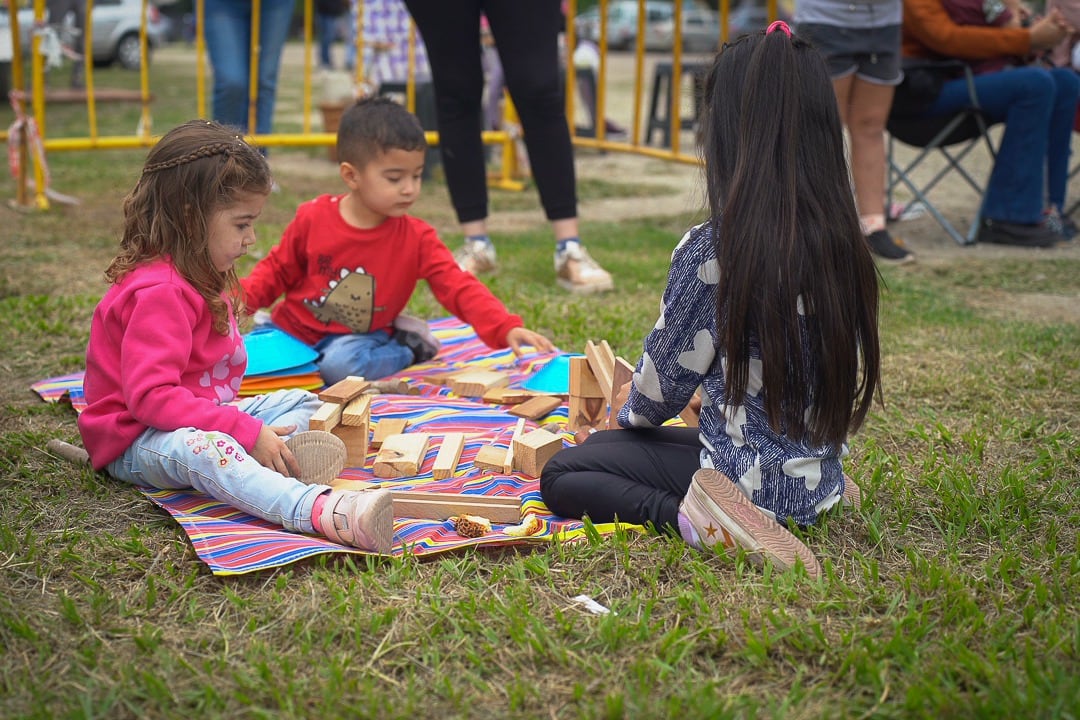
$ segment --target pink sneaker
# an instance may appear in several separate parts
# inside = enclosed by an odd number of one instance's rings
[[[324,535],[331,541],[382,554],[390,554],[393,543],[393,505],[391,491],[384,489],[360,491],[331,491],[321,512],[319,525]]]
[[[709,469],[701,469],[695,473],[688,491],[680,506],[680,512],[686,516],[704,547],[711,547],[719,543],[728,548],[742,547],[755,563],[761,564],[766,558],[781,569],[789,569],[801,562],[810,577],[819,578],[822,573],[820,565],[809,548],[785,528],[765,515],[722,473]]]

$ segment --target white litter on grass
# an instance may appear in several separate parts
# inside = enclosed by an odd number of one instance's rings
[[[610,614],[612,611],[608,608],[600,604],[593,599],[585,595],[579,595],[570,599],[584,606],[585,609],[594,614],[601,615]]]

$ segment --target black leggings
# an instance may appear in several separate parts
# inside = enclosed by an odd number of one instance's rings
[[[653,429],[617,430],[596,432],[580,445],[559,451],[544,467],[540,481],[541,496],[548,508],[557,515],[572,518],[588,517],[595,523],[618,521],[634,524],[651,524],[657,528],[678,535],[677,517],[679,505],[688,490],[693,475],[700,467],[701,445],[696,428],[662,427]]]
[[[557,36],[562,26],[558,0],[404,0],[426,45],[434,84],[440,148],[451,199],[460,223],[485,219],[488,214],[487,176],[482,142],[484,77],[481,63],[480,12],[486,13],[504,70],[506,84],[520,118],[533,176],[548,220],[576,218],[576,184],[571,141],[565,115],[564,91],[560,79]]]

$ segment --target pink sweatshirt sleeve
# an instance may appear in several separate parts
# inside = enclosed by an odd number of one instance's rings
[[[162,430],[172,430],[189,426],[228,433],[250,451],[261,428],[261,422],[230,405],[219,404],[206,397],[197,395],[183,383],[191,381],[190,357],[204,350],[193,346],[193,329],[200,317],[177,286],[157,285],[137,291],[121,341],[120,354],[120,380],[125,403],[133,418],[144,425]],[[211,367],[203,369],[206,379],[211,380]]]

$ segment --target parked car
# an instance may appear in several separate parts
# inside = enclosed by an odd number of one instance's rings
[[[718,49],[720,42],[720,15],[711,9],[686,4],[682,11],[682,47],[684,52],[712,52]],[[670,6],[670,14],[661,19],[647,23],[645,33],[645,49],[652,51],[671,51],[674,47],[675,23],[674,7]]]
[[[690,2],[684,2],[682,14],[682,38],[684,52],[712,52],[718,48],[720,35],[720,14],[710,8]],[[674,46],[674,22],[675,8],[673,2],[650,0],[646,2],[645,49],[652,51],[671,51]],[[637,43],[637,0],[614,0],[608,4],[608,47],[617,50],[632,50]],[[729,12],[728,38],[734,39],[744,34],[764,29],[769,23],[768,12],[764,0],[743,0]],[[599,43],[599,7],[595,6],[579,14],[575,19],[575,34],[580,38]],[[778,18],[790,22],[791,18],[782,10],[778,10]]]
[[[767,9],[762,0],[743,0],[732,9],[729,15],[728,36],[729,40],[733,40],[742,35],[758,31],[767,27],[770,22]],[[778,15],[776,19],[782,20],[790,24],[793,22],[789,14],[782,9],[778,8]]]
[[[638,0],[615,0],[608,3],[607,34],[607,47],[616,50],[632,50],[636,46],[638,22]],[[578,15],[575,19],[575,32],[578,38],[600,43],[600,24],[599,7],[594,7]],[[646,35],[648,38],[648,27],[670,18],[673,14],[673,3],[657,0],[648,0],[645,4]]]
[[[138,70],[141,62],[139,39],[142,0],[95,0],[90,21],[92,25],[92,50],[93,60],[96,65],[107,65],[115,62],[128,69]],[[149,52],[165,43],[166,24],[157,6],[148,3],[147,16],[147,39]],[[28,7],[18,10],[21,46],[24,52],[29,52],[33,25],[33,9]],[[77,49],[82,49],[82,35],[75,32],[73,14],[62,20],[61,32],[62,38],[68,38]],[[5,6],[0,11],[0,32],[10,37],[10,17]]]

